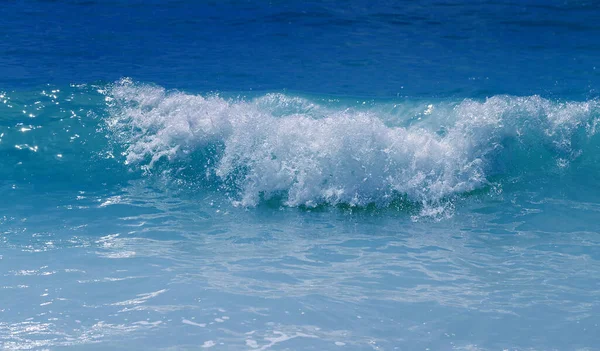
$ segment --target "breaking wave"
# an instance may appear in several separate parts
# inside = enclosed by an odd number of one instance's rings
[[[149,173],[165,173],[193,176],[206,184],[217,184],[231,192],[237,205],[254,206],[263,200],[278,199],[285,205],[314,207],[322,204],[358,206],[387,206],[399,198],[425,205],[439,204],[449,198],[490,186],[497,177],[517,177],[538,172],[560,171],[581,160],[583,153],[596,154],[597,144],[594,137],[600,116],[600,102],[596,100],[579,102],[551,101],[538,96],[493,96],[485,100],[372,102],[328,99],[311,99],[281,94],[268,94],[251,98],[225,98],[218,95],[194,95],[124,79],[105,89],[109,115],[106,121],[112,138],[124,148],[125,161],[130,167],[142,169]]]

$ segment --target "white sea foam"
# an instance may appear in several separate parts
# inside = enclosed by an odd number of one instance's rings
[[[600,109],[598,101],[558,103],[535,96],[525,97],[495,96],[482,101],[404,102],[393,106],[372,104],[366,107],[351,107],[313,102],[303,98],[276,94],[269,94],[251,99],[225,99],[216,95],[208,96],[193,95],[122,79],[106,91],[111,98],[108,123],[113,135],[125,148],[126,163],[152,171],[158,161],[178,162],[204,148],[218,146],[221,150],[214,159],[203,159],[207,170],[220,182],[235,185],[237,192],[236,204],[254,207],[262,198],[281,197],[285,206],[315,206],[323,203],[362,206],[370,204],[385,206],[400,196],[421,204],[433,204],[456,194],[472,191],[486,185],[491,174],[499,171],[492,166],[511,139],[523,150],[540,147],[553,150],[559,162],[579,155],[573,145],[578,131],[594,135]]]

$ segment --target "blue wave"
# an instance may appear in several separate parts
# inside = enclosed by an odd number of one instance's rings
[[[564,171],[596,173],[598,142],[596,134],[600,117],[600,101],[553,101],[538,97],[493,96],[484,100],[407,100],[383,102],[311,98],[274,93],[248,98],[225,98],[218,95],[194,95],[124,79],[113,84],[72,87],[41,95],[3,93],[4,101],[1,137],[3,172],[5,180],[34,182],[46,179],[99,183],[126,181],[132,177],[161,175],[162,179],[227,191],[236,206],[255,206],[262,201],[276,199],[286,206],[348,205],[385,207],[402,198],[435,214],[445,207],[439,205],[456,196],[528,178],[535,179]]]
[[[186,162],[200,162],[207,179],[233,186],[237,189],[236,204],[253,207],[264,198],[282,197],[286,206],[315,206],[319,204],[377,205],[386,206],[400,194],[411,201],[426,204],[489,186],[491,177],[527,173],[527,169],[545,172],[567,168],[590,147],[596,148],[594,137],[600,113],[600,103],[595,100],[579,102],[555,102],[536,96],[523,97],[495,96],[482,101],[404,101],[397,103],[359,103],[351,107],[339,101],[317,101],[280,94],[268,94],[250,99],[225,99],[217,95],[207,96],[192,95],[123,80],[108,89],[106,93],[110,101],[108,124],[112,133],[125,148],[124,155],[128,164],[153,172],[157,167],[185,167]]]

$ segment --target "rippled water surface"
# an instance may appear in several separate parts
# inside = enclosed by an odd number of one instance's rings
[[[600,257],[599,120],[600,9],[594,1],[475,1],[361,2],[296,2],[80,1],[7,1],[0,10],[0,350],[539,350],[600,350]]]

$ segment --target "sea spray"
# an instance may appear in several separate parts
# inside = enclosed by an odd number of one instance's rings
[[[439,101],[432,103],[402,101],[394,104],[396,111],[412,111],[413,115],[395,115],[383,112],[380,104],[349,106],[322,103],[283,94],[269,94],[252,98],[224,98],[217,95],[193,95],[123,79],[105,91],[110,101],[107,123],[112,134],[124,146],[125,163],[152,171],[160,160],[162,167],[194,161],[208,174],[210,179],[235,189],[234,203],[244,206],[255,206],[263,199],[280,198],[284,205],[313,207],[321,204],[359,206],[387,206],[401,196],[425,206],[438,205],[446,199],[490,185],[490,177],[522,170],[524,164],[537,165],[547,170],[554,167],[564,167],[580,155],[585,145],[595,134],[600,111],[599,101],[559,102],[538,97],[493,96],[485,100]],[[196,153],[206,154],[207,150],[217,150],[208,157],[193,157]]]

